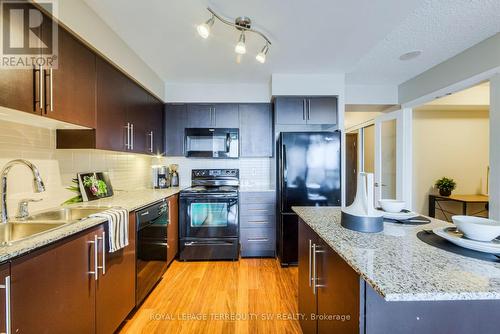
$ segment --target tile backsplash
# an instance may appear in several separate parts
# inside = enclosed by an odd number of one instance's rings
[[[229,159],[200,159],[180,157],[166,157],[168,158],[163,158],[157,163],[168,164],[178,164],[179,166],[180,185],[183,187],[191,185],[191,170],[194,169],[219,168],[238,168],[240,171],[240,182],[243,187],[269,187],[272,183],[272,165],[275,160],[268,158],[251,158]]]
[[[246,187],[270,187],[272,183],[273,164],[275,160],[268,158],[244,158],[232,160],[228,159],[190,159],[182,157],[170,157],[157,159],[144,155],[97,150],[56,150],[56,134],[54,130],[0,120],[0,169],[11,159],[23,158],[32,162],[38,167],[46,186],[46,192],[38,194],[33,193],[31,172],[27,168],[20,166],[13,167],[9,173],[8,192],[8,209],[11,216],[16,214],[18,200],[26,198],[42,198],[43,201],[30,204],[30,210],[35,211],[58,206],[74,194],[66,189],[78,172],[105,171],[109,173],[110,179],[115,190],[125,190],[142,189],[151,187],[151,164],[179,164],[180,183],[181,187],[191,186],[191,169],[202,168],[240,168],[240,183]]]
[[[74,194],[66,189],[78,172],[97,171],[108,171],[114,189],[121,190],[143,189],[150,186],[150,175],[151,157],[144,155],[121,153],[97,150],[55,150],[56,137],[55,130],[2,121],[0,123],[0,169],[11,159],[23,158],[35,164],[39,169],[46,186],[46,192],[38,194],[33,193],[31,172],[22,166],[14,166],[9,173],[8,192],[8,207],[10,216],[16,215],[16,206],[20,199],[27,198],[42,198],[43,201],[29,204],[32,211],[58,206]]]

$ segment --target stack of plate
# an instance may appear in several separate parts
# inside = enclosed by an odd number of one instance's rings
[[[478,241],[469,239],[461,232],[455,227],[443,227],[432,230],[435,234],[449,241],[458,246],[477,251],[486,253],[490,253],[496,255],[500,255],[500,240],[496,239],[489,241]]]

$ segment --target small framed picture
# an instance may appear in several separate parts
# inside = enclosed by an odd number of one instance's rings
[[[78,173],[77,175],[79,183],[80,192],[81,192],[83,201],[91,201],[103,198],[113,196],[113,190],[107,173],[103,172],[95,172],[93,173]]]

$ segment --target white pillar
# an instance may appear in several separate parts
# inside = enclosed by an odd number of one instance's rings
[[[496,220],[500,220],[500,141],[500,74],[496,74],[490,81],[490,109],[489,114],[490,132],[489,155],[490,167],[489,190],[489,217]]]

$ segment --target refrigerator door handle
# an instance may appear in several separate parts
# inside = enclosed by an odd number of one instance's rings
[[[284,194],[285,190],[287,186],[287,166],[286,149],[286,145],[282,144],[281,147],[281,167],[280,165],[281,171],[281,183],[280,200],[281,212],[285,212],[285,208],[286,194]]]

